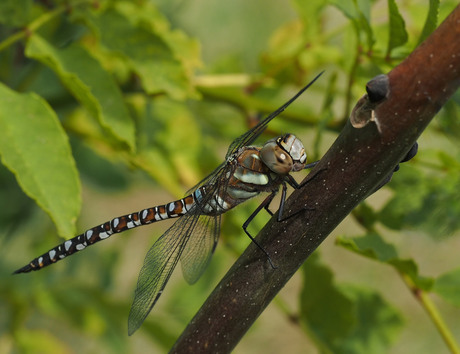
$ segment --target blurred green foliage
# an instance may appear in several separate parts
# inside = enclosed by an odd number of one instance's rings
[[[219,165],[231,141],[255,124],[260,116],[273,111],[317,73],[325,69],[327,74],[268,127],[266,137],[291,130],[303,139],[311,160],[321,157],[340,130],[366,82],[377,74],[385,73],[407,56],[457,6],[457,1],[267,0],[218,2],[207,0],[197,2],[178,0],[4,0],[0,2],[0,275],[0,353],[75,352],[111,352],[166,351],[247,242],[240,227],[258,202],[249,202],[224,216],[221,243],[205,276],[193,288],[174,278],[158,305],[134,338],[126,337],[126,321],[138,270],[149,245],[168,227],[160,224],[145,231],[136,230],[37,273],[11,277],[10,273],[57,243],[109,218],[176,199]],[[455,95],[420,139],[420,154],[395,174],[390,185],[356,209],[350,219],[354,231],[339,229],[336,234],[364,234],[354,238],[339,238],[339,247],[327,245],[306,263],[297,294],[275,309],[284,318],[279,325],[300,333],[294,340],[275,326],[271,317],[260,320],[237,348],[235,352],[277,352],[276,348],[295,353],[314,347],[321,352],[348,353],[401,351],[439,351],[442,344],[433,328],[427,327],[423,335],[406,317],[417,316],[396,299],[405,289],[394,288],[395,279],[366,274],[367,266],[383,274],[388,264],[417,291],[433,292],[455,307],[445,311],[446,323],[460,314],[458,258],[460,207],[459,93]],[[335,281],[334,277],[343,278],[347,259],[353,281]],[[254,234],[269,217],[260,215],[251,226]],[[459,322],[451,323],[452,331],[460,332]]]

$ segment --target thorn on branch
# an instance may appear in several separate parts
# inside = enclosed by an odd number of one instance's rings
[[[388,98],[390,90],[389,87],[389,80],[387,75],[382,74],[375,77],[367,83],[366,88],[367,93],[361,97],[353,109],[350,118],[351,123],[354,128],[361,128],[365,126],[370,122],[375,122],[375,123],[380,134],[381,132],[380,125],[377,117],[375,114],[375,108]]]

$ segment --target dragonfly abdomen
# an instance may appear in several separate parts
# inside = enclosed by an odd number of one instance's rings
[[[84,249],[88,246],[108,238],[113,234],[122,232],[129,229],[167,219],[179,217],[187,213],[195,204],[196,198],[201,198],[201,194],[204,193],[204,187],[201,187],[192,194],[179,200],[174,201],[163,205],[157,206],[115,218],[100,225],[92,228],[77,236],[64,242],[38,257],[25,266],[15,271],[14,273],[22,273],[39,270],[66,257]]]

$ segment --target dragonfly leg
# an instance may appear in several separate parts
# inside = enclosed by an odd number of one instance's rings
[[[286,183],[283,183],[282,186],[281,198],[279,207],[278,211],[278,215],[277,220],[279,222],[283,221],[283,214],[286,197],[287,189]],[[292,179],[295,183],[298,186],[297,182],[292,178]]]
[[[285,182],[282,185],[282,190],[280,203],[278,211],[278,214],[277,221],[280,222],[284,221],[296,215],[301,212],[310,210],[315,210],[315,208],[310,208],[306,206],[286,216],[284,214],[284,209],[287,191],[287,187]],[[303,184],[298,184],[291,175],[287,175],[287,181],[285,181],[295,189],[299,189],[302,185]]]
[[[254,237],[253,238],[247,229],[248,226],[258,213],[264,208],[268,211],[269,214],[273,215],[273,214],[268,208],[269,205],[273,199],[276,194],[276,192],[272,192],[272,193],[265,198],[265,199],[256,209],[249,217],[245,222],[242,227],[245,232],[247,235],[256,246],[266,255],[269,262],[272,268],[275,269],[277,268],[273,263],[270,256],[266,250],[256,241]]]
[[[313,162],[305,165],[304,169],[310,169],[316,166],[320,161],[320,160]]]

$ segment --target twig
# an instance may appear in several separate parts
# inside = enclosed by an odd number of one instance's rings
[[[405,60],[388,74],[390,91],[387,99],[375,107],[373,114],[379,120],[380,134],[373,122],[360,129],[353,128],[348,122],[336,141],[307,179],[309,184],[294,193],[284,206],[287,213],[308,208],[316,209],[298,213],[284,222],[276,222],[276,214],[258,235],[257,240],[271,256],[278,268],[272,269],[263,253],[251,244],[222,280],[184,331],[172,349],[175,353],[227,353],[231,351],[265,308],[307,258],[342,220],[386,178],[411,147],[441,107],[457,89],[460,83],[460,4],[434,33]]]
[[[0,52],[13,44],[18,41],[24,39],[28,37],[42,26],[50,21],[65,11],[69,10],[69,6],[66,4],[61,4],[51,11],[45,13],[27,25],[26,27],[10,36],[1,42],[0,43]],[[89,4],[95,0],[82,0],[74,2],[73,7],[78,6],[82,4]]]
[[[406,285],[411,291],[422,306],[428,314],[449,349],[451,353],[456,354],[460,354],[460,349],[455,340],[454,337],[448,327],[445,323],[436,306],[431,299],[427,293],[421,289],[417,288],[410,278],[407,275],[401,274],[402,279]]]

